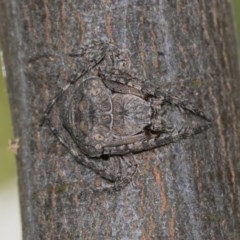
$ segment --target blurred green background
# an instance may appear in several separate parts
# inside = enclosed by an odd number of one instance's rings
[[[3,69],[3,71],[0,71],[0,111],[1,115],[0,126],[1,126],[0,131],[0,187],[6,182],[15,176],[16,171],[15,166],[15,161],[14,154],[8,150],[8,144],[9,140],[13,138],[12,131],[10,113],[8,100],[7,95],[7,91],[4,79],[3,78],[4,69],[2,63],[1,61],[0,66],[0,70]],[[233,0],[233,6],[234,14],[236,21],[238,33],[238,42],[239,44],[240,36],[240,0]]]
[[[238,38],[238,44],[240,47],[240,0],[235,0],[231,1],[233,2],[233,11],[235,19],[236,25],[237,34]]]
[[[11,138],[12,140],[12,131],[11,122],[10,111],[7,94],[7,91],[4,79],[4,74],[5,70],[2,63],[2,53],[0,52],[1,59],[0,64],[0,111],[1,115],[0,122],[0,172],[0,187],[7,181],[9,180],[16,175],[14,154],[8,150],[8,143]]]

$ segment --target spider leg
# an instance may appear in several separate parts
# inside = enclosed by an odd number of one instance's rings
[[[101,47],[101,51],[95,51],[93,54],[86,46],[82,48],[82,50],[78,53],[74,53],[68,54],[72,57],[81,57],[83,58],[87,56],[89,57],[89,61],[88,66],[83,67],[80,72],[75,72],[77,73],[72,74],[68,80],[68,82],[57,94],[50,102],[44,112],[43,116],[41,120],[40,125],[41,127],[44,123],[46,118],[50,113],[54,105],[69,88],[70,86],[74,84],[92,69],[98,65],[104,58],[107,50],[107,46],[102,43],[103,44],[98,43]],[[82,61],[86,61],[86,59],[82,59]]]
[[[102,188],[94,189],[94,191],[105,191],[109,192],[116,191],[120,191],[130,183],[137,170],[137,164],[132,154],[131,153],[126,155],[127,156],[117,156],[114,158],[120,158],[119,165],[119,172],[117,175],[108,170],[107,168],[102,165],[98,164],[98,161],[89,159],[85,156],[81,154],[81,155],[74,149],[70,147],[67,143],[59,134],[57,129],[53,127],[53,126],[49,118],[46,118],[46,121],[49,126],[50,129],[53,134],[58,140],[75,159],[78,163],[93,171],[98,175],[107,180],[113,183],[113,185],[106,187]],[[121,160],[125,160],[126,164],[128,165],[126,170],[122,165]]]
[[[100,68],[98,74],[107,88],[114,92],[126,94],[130,94],[144,98],[145,96],[142,90],[144,86],[143,82],[127,73],[117,69],[112,69],[106,72],[103,72]]]
[[[75,57],[80,58],[81,62],[86,63],[89,65],[89,63],[95,64],[102,60],[106,54],[107,51],[109,47],[109,44],[106,42],[99,40],[95,41],[94,41],[87,43],[82,44],[82,45],[79,49],[75,50],[68,54],[71,57]]]
[[[108,186],[108,187],[94,189],[94,191],[101,192],[105,191],[109,192],[113,192],[120,191],[124,188],[131,183],[134,176],[137,171],[138,166],[132,154],[131,153],[124,156],[117,156],[114,158],[118,158],[119,162],[119,171],[117,175],[118,177],[112,186]],[[122,163],[123,160],[126,166],[124,167]]]
[[[60,90],[57,94],[50,102],[47,106],[46,110],[45,110],[42,118],[40,122],[40,127],[43,126],[44,123],[51,111],[54,105],[57,101],[64,93],[69,88],[71,84],[71,82],[69,82],[64,88]]]
[[[135,143],[116,146],[112,146],[110,145],[106,146],[103,150],[103,154],[110,155],[125,155],[131,153],[138,153],[144,151],[149,150],[167,145],[171,143],[174,143],[180,141],[180,140],[189,138],[194,135],[198,134],[206,130],[210,127],[210,123],[195,128],[191,128],[183,129],[181,131],[173,133],[163,134],[159,136],[154,135],[149,138],[150,139],[135,142]]]
[[[126,144],[130,144],[136,142],[146,140],[147,138],[145,133],[141,133],[136,135],[130,136],[125,136],[122,138],[115,139],[110,141],[105,145],[117,146]]]
[[[122,156],[118,156],[114,158],[119,158],[119,171],[118,175],[119,179],[120,182],[127,178],[128,179],[130,180],[136,172],[137,168],[137,164],[132,153]],[[124,164],[121,163],[124,162]]]
[[[212,122],[209,118],[205,116],[201,110],[191,104],[182,101],[178,98],[172,95],[166,91],[165,92],[159,91],[159,89],[147,82],[139,79],[136,77],[130,75],[130,74],[117,69],[111,69],[110,71],[106,72],[99,71],[98,74],[107,88],[109,88],[111,91],[126,94],[130,94],[138,96],[144,99],[149,99],[150,102],[152,102],[152,106],[155,107],[160,106],[164,104],[168,104],[173,105],[179,108],[179,109],[183,109],[190,113],[195,115],[209,122]]]
[[[137,164],[132,154],[129,154],[125,156],[117,156],[117,158],[125,159],[130,158],[126,160],[127,166],[128,164],[127,170],[125,175],[124,177],[125,168],[124,170],[120,161],[119,164],[119,172],[117,175],[113,173],[112,173],[105,167],[99,164],[97,164],[97,161],[92,160],[92,161],[87,158],[87,157],[83,155],[79,155],[79,153],[68,145],[64,139],[60,136],[56,128],[55,129],[48,118],[46,120],[48,125],[49,125],[51,131],[58,140],[67,150],[75,159],[78,163],[93,171],[98,175],[107,180],[113,183],[113,185],[107,187],[101,188],[93,189],[93,191],[105,191],[109,192],[120,191],[130,183],[137,170]]]
[[[165,93],[161,92],[157,89],[154,94],[155,100],[156,103],[159,95],[164,100],[161,100],[161,104],[168,103],[166,104],[172,105],[177,107],[181,110],[184,110],[190,113],[191,114],[195,115],[210,123],[211,121],[211,119],[206,116],[201,110],[192,104],[185,101],[182,101],[178,98],[168,93]]]
[[[77,58],[78,62],[79,60],[82,66],[83,64],[82,69],[83,69],[78,75],[71,83],[75,83],[81,77],[101,63],[106,56],[109,47],[108,44],[102,41],[97,41],[87,44],[83,44],[83,45],[79,50],[75,51],[72,52],[68,54],[70,57]]]
[[[67,143],[60,135],[57,129],[53,127],[53,126],[49,118],[44,119],[47,123],[50,129],[53,134],[57,139],[66,149],[75,159],[78,163],[84,166],[89,169],[93,170],[95,173],[99,175],[103,178],[111,182],[115,183],[118,179],[115,175],[115,174],[110,172],[106,167],[98,165],[96,160],[92,160],[81,154],[81,155],[74,149],[70,147]]]

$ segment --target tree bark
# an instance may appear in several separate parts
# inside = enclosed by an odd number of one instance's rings
[[[17,158],[23,231],[23,239],[195,239],[240,239],[240,185],[240,167],[239,96],[240,88],[236,44],[230,3],[226,0],[219,1],[197,0],[148,1],[138,0],[132,1],[88,0],[30,1],[2,0],[0,4],[1,34],[15,136],[20,139],[20,147]],[[76,163],[46,127],[39,128],[40,120],[47,105],[54,95],[66,84],[69,71],[64,54],[77,48],[87,39],[109,39],[120,47],[129,49],[136,69],[152,84],[168,84],[173,94],[182,97],[203,110],[213,121],[213,127],[207,131],[188,139],[158,149],[136,154],[139,170],[132,183],[120,192],[105,192],[97,194],[88,190],[88,185],[100,186],[104,181],[91,171]],[[58,118],[53,114],[54,121]]]

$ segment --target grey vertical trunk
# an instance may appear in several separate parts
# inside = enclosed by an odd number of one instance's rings
[[[17,158],[23,230],[23,239],[182,239],[186,240],[227,239],[240,239],[240,188],[239,184],[240,168],[239,96],[240,88],[236,45],[230,3],[226,0],[147,1],[141,0],[128,1],[92,0],[56,1],[2,0],[0,4],[0,22],[2,47],[4,54],[15,136],[20,139],[20,147]],[[135,66],[149,83],[167,86],[171,93],[200,109],[213,120],[213,128],[189,139],[157,149],[141,153],[135,155],[139,170],[132,183],[120,192],[105,192],[97,194],[89,190],[89,185],[100,186],[105,182],[91,171],[76,163],[72,157],[56,139],[46,126],[39,127],[40,120],[47,105],[52,98],[67,82],[71,69],[69,69],[66,54],[79,47],[88,39],[99,39],[110,40],[120,47],[128,49]],[[67,106],[64,101],[60,101],[53,111],[53,123],[59,121],[56,111]]]

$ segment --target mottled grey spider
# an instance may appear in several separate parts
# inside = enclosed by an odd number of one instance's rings
[[[114,183],[109,189],[114,190],[120,190],[132,181],[131,180],[137,169],[137,165],[132,154],[137,153],[166,145],[180,140],[201,132],[208,127],[208,119],[197,109],[189,108],[169,95],[161,93],[155,88],[148,85],[143,81],[138,78],[131,68],[131,62],[129,57],[127,51],[120,50],[111,43],[99,42],[84,45],[79,51],[71,53],[69,56],[80,59],[81,67],[76,73],[72,75],[68,83],[51,101],[46,109],[42,123],[46,120],[52,132],[61,143],[74,157],[77,162],[92,170],[104,178]],[[180,131],[174,131],[163,118],[165,105],[174,105],[199,117],[207,121],[205,125],[199,127],[183,129]],[[72,84],[75,88],[75,92],[71,98],[68,109],[63,109],[63,118],[62,123],[66,133],[59,132],[52,124],[49,116],[52,109],[57,100],[66,92]],[[102,158],[106,159],[109,157],[113,157],[117,159],[124,159],[127,163],[127,168],[123,169],[120,160],[119,170],[117,174],[97,162]],[[73,144],[68,143],[64,138],[64,134],[68,134],[73,142]]]

